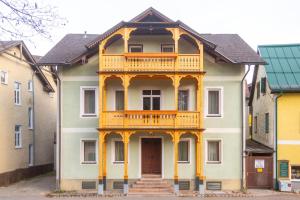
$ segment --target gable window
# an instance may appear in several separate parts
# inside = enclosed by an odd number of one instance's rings
[[[261,87],[261,93],[264,94],[266,93],[266,77],[262,77],[264,78],[261,78],[261,84],[260,89]]]
[[[14,85],[14,99],[15,105],[21,105],[21,83],[17,82],[15,82]]]
[[[269,113],[265,113],[265,133],[269,133]]]
[[[160,106],[161,102],[160,103],[161,91],[159,90],[143,90],[142,94],[143,96],[143,110],[160,110]]]
[[[123,141],[119,140],[115,140],[113,145],[114,147],[114,162],[117,163],[123,163],[124,161],[124,145]]]
[[[297,180],[295,179],[300,180],[300,166],[292,166],[291,169],[291,179],[295,180]]]
[[[0,73],[1,84],[8,84],[8,72],[3,70],[1,70]]]
[[[98,92],[97,87],[93,87],[86,86],[82,87],[81,88],[81,116],[84,117],[96,117],[98,113],[97,108],[98,97],[97,90]]]
[[[33,91],[33,84],[32,80],[29,80],[28,83],[28,91],[31,92]]]
[[[128,47],[128,52],[134,53],[143,52],[143,45],[141,44],[129,44]]]
[[[209,140],[211,141],[207,141],[207,162],[210,163],[220,163],[221,161],[221,141],[219,140]]]
[[[206,91],[206,104],[207,102],[206,111],[206,116],[211,117],[221,117],[222,115],[222,103],[223,99],[222,94],[222,89],[220,88],[208,88]]]
[[[21,126],[19,125],[15,125],[15,148],[20,148],[22,147],[21,134]]]
[[[256,86],[257,96],[257,100],[260,96],[260,82],[258,82]]]
[[[86,163],[87,164],[92,163],[96,163],[96,140],[82,140],[82,163]]]
[[[115,110],[119,111],[120,110],[124,110],[124,91],[120,90],[117,90],[115,93]]]
[[[185,111],[189,110],[188,109],[189,93],[189,91],[187,90],[179,90],[178,93],[178,110]]]
[[[28,109],[28,125],[29,129],[33,129],[33,110],[30,106]]]
[[[170,53],[175,51],[174,48],[175,50],[174,44],[162,44],[161,47],[161,52]]]
[[[254,132],[257,133],[258,131],[258,127],[257,129],[258,124],[256,123],[258,123],[257,116],[255,116],[254,119]]]
[[[178,144],[178,162],[189,162],[189,152],[190,144],[190,140],[181,140]]]

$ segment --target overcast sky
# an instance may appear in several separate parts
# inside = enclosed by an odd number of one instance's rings
[[[188,25],[200,33],[238,33],[255,51],[258,44],[300,43],[300,0],[86,0],[82,1],[66,0],[43,0],[59,8],[59,13],[69,21],[66,26],[52,31],[53,37],[53,41],[49,41],[45,39],[36,37],[34,45],[27,42],[32,54],[43,55],[49,51],[65,34],[72,33],[85,33],[83,32],[100,34],[122,20],[127,21],[134,17],[151,6],[164,14],[174,20],[180,20]]]

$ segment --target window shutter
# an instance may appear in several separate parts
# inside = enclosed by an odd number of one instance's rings
[[[269,133],[269,113],[265,113],[265,133]]]
[[[264,78],[261,78],[261,93],[264,93],[262,94],[266,93],[266,77],[262,77]]]
[[[260,82],[258,82],[257,85],[256,90],[257,88],[257,100],[260,96]]]
[[[289,177],[289,165],[288,161],[279,161],[280,163],[280,170],[279,174],[280,172],[280,177]]]

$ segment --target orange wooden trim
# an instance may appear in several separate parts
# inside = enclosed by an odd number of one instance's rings
[[[177,114],[177,111],[175,110],[127,110],[123,112],[126,114]]]
[[[171,58],[175,58],[179,55],[176,53],[124,53],[124,56],[127,57],[136,57],[151,58],[156,58],[154,57],[161,58],[168,58],[173,57]]]

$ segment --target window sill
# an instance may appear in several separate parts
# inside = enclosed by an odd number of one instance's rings
[[[178,164],[190,164],[190,161],[178,161]]]
[[[221,164],[221,161],[207,161],[206,164]]]
[[[211,118],[215,117],[218,118],[222,117],[222,115],[206,115],[206,117]]]
[[[22,149],[22,146],[15,146],[15,149]]]
[[[2,85],[8,85],[8,83],[1,82]]]
[[[22,104],[13,104],[16,106],[22,106]]]
[[[291,179],[291,182],[300,182],[300,179]]]
[[[95,115],[81,114],[81,118],[96,118],[99,116],[95,114]]]
[[[124,161],[114,161],[113,164],[124,164]]]
[[[81,164],[97,164],[97,162],[95,161],[84,161],[86,162],[81,162]]]

